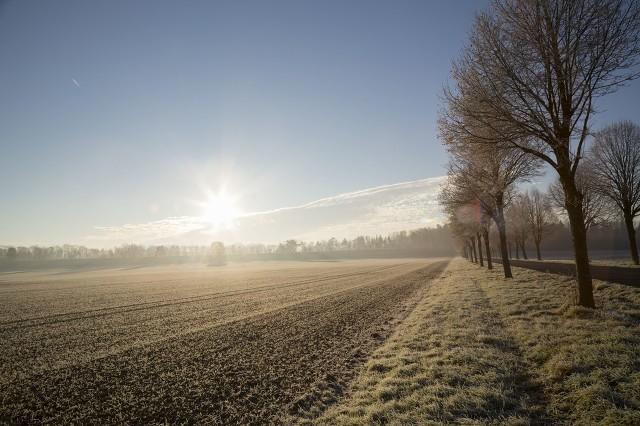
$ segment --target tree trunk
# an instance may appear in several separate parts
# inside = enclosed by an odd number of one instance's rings
[[[465,245],[463,245],[463,254],[464,258],[468,259],[467,246]]]
[[[515,243],[515,251],[516,259],[520,259],[519,250],[519,241],[516,240]]]
[[[509,241],[508,244],[508,255],[509,259],[513,259],[512,246],[512,242]]]
[[[500,249],[504,274],[505,278],[513,278],[510,262],[510,245],[508,250],[507,246],[506,227],[505,225],[503,208],[499,207],[497,211],[497,217],[493,219],[498,229],[499,237]]]
[[[479,262],[480,266],[484,266],[483,259],[482,247],[481,242],[481,237],[479,232],[478,231],[476,239],[478,252]]]
[[[524,260],[528,260],[528,258],[525,247],[525,242],[523,238],[521,246],[523,258]]]
[[[633,222],[633,218],[630,214],[624,213],[627,232],[630,246],[629,244],[632,259],[635,265],[640,264],[639,259],[635,228]]]
[[[478,263],[478,256],[476,251],[475,242],[475,237],[471,237],[471,245],[474,259],[474,263]]]
[[[540,241],[535,241],[536,252],[537,260],[540,261],[542,260],[541,256],[540,245]]]
[[[561,180],[565,195],[565,206],[569,220],[572,234],[576,267],[577,289],[577,305],[593,308],[595,306],[588,254],[587,235],[582,205],[582,196],[577,189],[575,185],[575,179],[570,173],[566,173],[564,177],[561,174]]]
[[[493,269],[492,263],[492,259],[490,243],[489,238],[489,233],[487,229],[483,229],[483,237],[485,244],[485,249],[487,261],[487,267],[490,271],[491,270]]]

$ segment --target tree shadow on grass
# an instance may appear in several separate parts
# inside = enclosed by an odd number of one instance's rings
[[[534,380],[531,366],[524,356],[514,337],[509,332],[500,315],[491,303],[486,293],[475,279],[472,287],[478,293],[476,307],[481,311],[484,322],[483,326],[487,331],[487,335],[477,338],[486,346],[502,353],[506,359],[517,360],[514,364],[504,366],[497,372],[502,386],[511,393],[510,398],[506,399],[511,402],[505,404],[505,399],[494,401],[487,401],[503,417],[508,418],[512,417],[527,418],[532,425],[546,425],[556,423],[557,419],[552,418],[545,408],[548,404],[542,384]]]

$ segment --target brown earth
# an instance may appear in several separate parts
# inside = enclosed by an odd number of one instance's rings
[[[187,423],[200,422],[234,424],[289,422],[318,415],[340,395],[357,368],[417,302],[426,283],[442,271],[448,261],[395,261],[240,266],[194,271],[157,269],[126,271],[102,271],[78,274],[0,275],[0,337],[4,343],[0,349],[0,420],[13,423]]]

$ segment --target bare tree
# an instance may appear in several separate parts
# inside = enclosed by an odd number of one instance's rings
[[[596,189],[596,181],[591,168],[585,167],[583,163],[578,169],[575,176],[576,186],[583,196],[581,207],[585,225],[585,230],[587,231],[594,226],[607,223],[611,218],[611,210],[609,201],[601,192]],[[552,206],[567,217],[567,211],[564,191],[559,180],[550,185],[548,194],[548,198]]]
[[[596,133],[594,143],[589,154],[589,165],[595,176],[595,190],[615,204],[622,214],[627,231],[630,247],[631,257],[636,265],[640,263],[638,253],[634,220],[640,213],[640,127],[629,121],[622,122],[613,124]]]
[[[482,235],[485,245],[485,250],[487,262],[487,268],[492,271],[493,267],[492,255],[491,250],[490,237],[491,218],[487,212],[483,209],[480,220],[480,226],[482,230]]]
[[[443,202],[446,212],[448,213],[452,231],[459,238],[465,241],[471,255],[471,260],[475,262],[479,262],[476,240],[480,225],[479,224],[478,216],[472,204],[468,200],[467,195],[462,194],[460,190],[450,191],[451,186],[447,185],[441,191],[439,197]]]
[[[478,255],[476,251],[476,246],[475,242],[476,234],[476,225],[469,219],[474,215],[470,215],[467,206],[457,207],[452,204],[445,205],[445,209],[449,217],[449,224],[453,235],[457,237],[467,258],[472,262],[478,263]],[[440,195],[444,194],[444,190]]]
[[[479,259],[480,266],[484,266],[483,258],[482,245],[481,235],[479,231],[477,231],[475,236],[474,239],[477,245],[477,247]]]
[[[473,203],[479,203],[478,211],[495,222],[498,232],[500,245],[501,261],[506,279],[512,277],[506,238],[505,208],[509,204],[513,187],[518,182],[526,181],[539,173],[541,161],[535,157],[502,143],[488,144],[478,143],[475,136],[464,131],[465,127],[474,127],[478,133],[482,133],[484,139],[498,136],[494,130],[482,125],[469,116],[458,116],[452,117],[450,113],[442,113],[439,123],[441,140],[447,148],[451,157],[449,165],[449,193],[456,196],[440,199],[444,204],[451,203],[457,206]],[[488,226],[483,233],[488,244]]]
[[[528,215],[525,196],[524,194],[517,194],[507,212],[507,215],[510,226],[512,237],[516,246],[516,258],[519,258],[519,253],[521,252],[524,259],[527,260],[528,258],[525,247],[529,234]]]
[[[6,257],[13,260],[13,259],[17,258],[17,251],[15,247],[9,247],[6,254]]]
[[[578,305],[593,307],[594,302],[582,205],[583,196],[576,184],[575,173],[584,153],[584,145],[596,99],[614,91],[626,82],[640,76],[636,69],[640,51],[640,2],[629,0],[494,0],[489,12],[478,15],[468,48],[452,70],[458,90],[446,92],[447,110],[455,112],[451,116],[469,115],[502,135],[502,140],[545,161],[557,171],[561,183],[573,238],[578,286]],[[486,143],[496,143],[492,137]]]
[[[471,242],[472,248],[470,249],[471,253],[475,255],[479,254],[479,261],[481,266],[483,266],[483,260],[481,243],[483,234],[485,239],[485,248],[487,243],[488,233],[487,219],[488,215],[485,208],[476,195],[475,189],[465,185],[466,179],[463,175],[464,171],[450,165],[449,174],[447,183],[442,189],[439,195],[440,202],[448,213],[453,218],[458,222],[457,231],[458,235],[471,234],[468,238]],[[488,266],[492,265],[490,259],[487,259]],[[464,228],[459,224],[464,223]],[[489,250],[487,254],[489,257]]]
[[[226,264],[226,252],[224,244],[222,242],[216,241],[211,244],[207,257],[207,261],[210,266],[221,266]]]
[[[536,248],[536,254],[537,260],[542,260],[540,246],[549,224],[554,220],[554,216],[548,198],[538,190],[535,189],[524,195],[523,200],[527,218],[528,226]]]

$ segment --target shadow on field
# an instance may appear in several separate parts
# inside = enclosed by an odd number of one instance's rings
[[[546,425],[553,424],[553,420],[544,409],[548,404],[542,385],[535,382],[529,372],[533,369],[526,360],[522,351],[516,342],[515,337],[510,334],[499,313],[491,303],[488,296],[477,280],[473,280],[474,287],[478,294],[475,305],[483,314],[485,326],[492,335],[498,334],[499,337],[487,337],[482,339],[483,343],[493,347],[504,354],[506,358],[518,360],[513,369],[508,372],[502,379],[505,388],[512,389],[515,395],[519,395],[520,404],[508,406],[498,403],[495,410],[502,411],[506,417],[526,417],[535,425]]]

